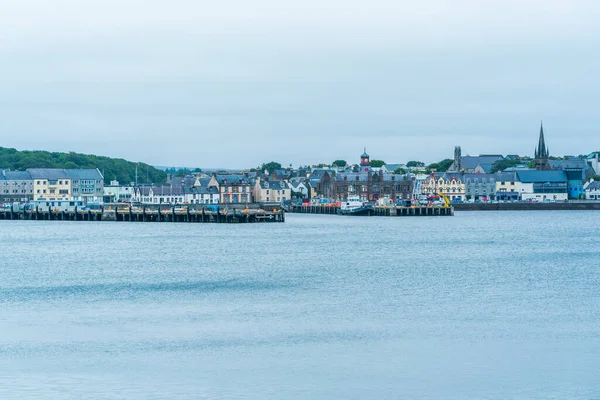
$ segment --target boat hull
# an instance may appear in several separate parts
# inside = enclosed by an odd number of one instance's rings
[[[352,209],[340,209],[338,212],[339,215],[362,216],[369,216],[373,215],[373,208],[369,206],[363,206],[365,207],[360,207]]]

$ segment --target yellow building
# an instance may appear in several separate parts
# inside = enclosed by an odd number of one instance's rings
[[[291,190],[286,182],[278,180],[265,180],[258,178],[254,188],[254,197],[256,202],[275,202],[282,203],[291,199]]]
[[[33,200],[48,200],[52,201],[59,200],[71,200],[72,198],[71,180],[63,169],[43,169],[29,169],[27,170],[33,178]]]
[[[457,200],[465,201],[466,186],[462,179],[462,173],[436,173],[427,178],[422,184],[421,189],[422,194],[427,195],[432,195],[436,193],[444,194],[450,201]]]

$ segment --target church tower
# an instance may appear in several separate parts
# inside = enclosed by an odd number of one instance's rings
[[[367,153],[366,150],[366,146],[362,155],[361,154],[360,168],[360,172],[369,172],[370,168],[370,157]]]
[[[458,172],[462,172],[463,171],[462,160],[462,153],[461,148],[460,146],[456,146],[454,152],[454,170]]]
[[[551,168],[550,164],[548,160],[549,156],[549,151],[547,147],[546,147],[543,129],[543,125],[541,122],[540,131],[538,146],[535,152],[535,159],[534,161],[536,170],[550,170]]]

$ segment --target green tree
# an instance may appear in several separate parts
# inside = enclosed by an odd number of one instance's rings
[[[160,183],[165,181],[166,177],[166,173],[144,163],[137,163],[119,159],[93,155],[89,155],[71,152],[67,153],[40,151],[18,151],[15,149],[4,148],[0,147],[0,167],[15,170],[25,170],[29,168],[61,168],[65,169],[92,168],[97,168],[103,173],[106,184],[112,180],[117,180],[123,183],[135,182],[137,165],[139,183]]]
[[[282,168],[281,164],[277,162],[272,161],[268,163],[263,163],[260,168],[261,171],[263,171],[267,170],[270,174],[274,172],[275,170],[280,169]]]
[[[452,159],[444,159],[442,161],[428,165],[427,168],[426,173],[430,173],[434,171],[439,172],[446,172],[451,165],[452,165],[453,161]]]
[[[371,160],[370,162],[370,166],[374,168],[379,168],[386,164],[385,161],[381,160]]]
[[[332,166],[343,167],[347,166],[347,161],[345,160],[335,160],[334,162],[333,160]]]
[[[407,162],[406,166],[410,168],[419,167],[425,167],[425,163],[424,163],[420,161],[410,161],[408,162]]]
[[[522,161],[518,160],[511,160],[504,159],[496,161],[492,166],[490,172],[493,173],[500,171],[502,171],[508,168],[513,167],[522,163]]]
[[[402,168],[397,168],[394,172],[394,174],[402,174],[402,175],[406,174],[406,170],[405,170]]]

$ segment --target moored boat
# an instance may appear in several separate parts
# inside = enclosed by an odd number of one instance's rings
[[[338,209],[338,214],[343,215],[368,216],[372,215],[374,211],[372,205],[369,204],[361,199],[357,196],[349,196],[347,200],[342,203],[339,210]]]

